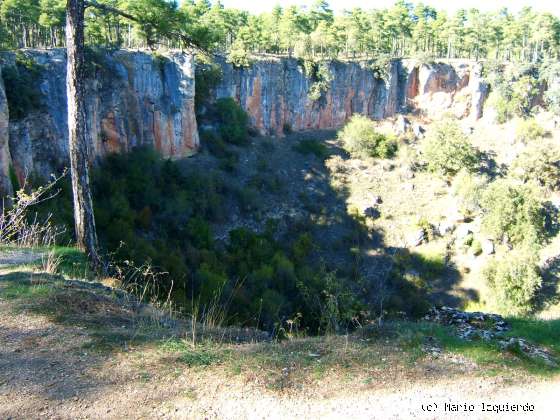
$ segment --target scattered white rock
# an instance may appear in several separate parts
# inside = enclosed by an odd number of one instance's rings
[[[472,234],[471,226],[468,224],[461,224],[456,228],[455,233],[455,235],[458,240],[462,240],[466,238],[469,234]]]
[[[485,239],[481,240],[481,246],[483,254],[487,255],[491,255],[494,254],[495,250],[494,243],[491,239]]]
[[[416,247],[420,245],[425,242],[426,238],[426,237],[425,233],[423,229],[418,229],[413,232],[411,232],[407,238],[407,245],[411,247]]]
[[[521,338],[516,337],[512,337],[508,339],[500,341],[501,349],[516,352],[520,352],[527,357],[534,360],[539,360],[548,366],[554,368],[558,367],[558,362],[554,356],[545,349],[532,344]]]
[[[426,130],[419,124],[415,122],[412,126],[412,130],[414,135],[417,139],[419,139],[423,138]]]
[[[440,236],[444,236],[447,234],[451,233],[455,230],[456,224],[449,220],[445,220],[438,223],[437,228],[437,232]]]
[[[395,125],[395,130],[398,135],[402,135],[407,133],[406,132],[410,129],[410,121],[405,117],[401,114],[397,117],[397,119]]]
[[[375,205],[382,204],[383,202],[382,198],[378,195],[376,195],[372,197],[372,201],[373,205]]]

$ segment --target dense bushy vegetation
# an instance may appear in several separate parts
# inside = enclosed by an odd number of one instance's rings
[[[276,222],[268,221],[265,231],[257,232],[242,228],[232,230],[226,242],[214,240],[213,227],[225,221],[232,207],[245,207],[244,195],[219,172],[201,174],[199,170],[186,170],[148,150],[138,149],[130,154],[110,156],[92,173],[96,221],[100,241],[114,262],[132,261],[137,264],[149,263],[155,271],[165,273],[158,276],[160,294],[165,298],[172,287],[171,295],[175,303],[189,313],[195,305],[201,311],[217,305],[227,313],[227,323],[257,326],[276,331],[290,320],[312,333],[335,331],[352,326],[377,308],[371,306],[375,299],[375,285],[365,283],[358,273],[330,265],[313,256],[324,244],[314,240],[314,224],[309,222],[293,223],[287,231],[279,232]],[[421,314],[425,307],[425,297],[418,285],[407,282],[396,273],[388,282],[393,293],[383,310],[403,310]],[[72,215],[70,189],[66,185],[64,193],[49,205],[56,218],[55,222],[71,225]]]
[[[535,119],[531,118],[527,118],[519,121],[516,128],[516,140],[523,142],[530,142],[541,138],[547,133],[544,129]]]
[[[240,145],[246,143],[248,136],[248,114],[236,103],[234,99],[229,97],[218,99],[214,105],[218,124],[219,124],[219,132],[223,140],[229,143]]]
[[[530,117],[536,100],[538,96],[543,77],[540,73],[546,74],[547,68],[546,62],[540,66],[533,64],[520,64],[512,65],[498,64],[494,62],[485,63],[485,68],[486,78],[490,83],[492,91],[488,100],[488,104],[496,111],[495,119],[497,123],[504,123],[515,117],[526,118]],[[530,118],[527,123],[521,123],[521,135],[524,131],[531,135],[539,129]]]
[[[467,136],[465,135],[456,121],[449,119],[445,119],[434,124],[431,128],[422,149],[424,159],[426,160],[428,170],[443,176],[453,176],[463,169],[472,172],[476,170],[479,166],[480,159],[478,150],[472,146]]]
[[[10,113],[10,119],[14,120],[18,120],[24,117],[31,111],[37,109],[42,105],[40,101],[41,95],[38,85],[38,79],[42,70],[41,67],[32,60],[27,58],[22,53],[17,53],[14,66],[4,66],[2,69],[2,77],[4,81],[5,91]]]
[[[486,58],[504,60],[536,61],[544,57],[557,58],[559,49],[560,27],[558,18],[548,13],[539,13],[527,7],[515,15],[504,9],[494,12],[482,12],[476,9],[460,9],[452,15],[422,3],[415,4],[400,0],[388,8],[368,10],[356,8],[335,15],[326,0],[316,0],[310,7],[290,6],[286,7],[276,6],[269,12],[256,15],[238,9],[226,8],[218,1],[190,0],[179,3],[162,0],[137,0],[122,2],[111,0],[99,0],[98,3],[116,7],[135,16],[138,21],[132,22],[122,17],[90,6],[86,15],[86,39],[90,44],[118,47],[154,46],[158,43],[172,47],[183,47],[187,38],[210,50],[230,53],[231,61],[243,65],[248,63],[248,53],[257,52],[294,54],[301,57],[323,57],[377,55],[462,58]],[[65,0],[3,0],[0,9],[0,45],[5,48],[64,46]]]
[[[537,293],[541,286],[542,282],[537,263],[538,259],[534,253],[530,250],[521,250],[513,251],[499,260],[493,260],[485,267],[483,275],[490,292],[487,297],[490,306],[504,314],[509,315],[526,315],[532,311]]]
[[[318,101],[326,91],[328,91],[332,77],[328,64],[324,62],[318,63],[313,60],[303,60],[303,67],[305,74],[312,82],[311,86],[309,87],[308,98],[312,101]]]
[[[206,57],[201,55],[200,57],[197,57],[197,64],[195,68],[195,108],[198,114],[203,110],[202,107],[208,104],[206,103],[211,96],[210,91],[215,88],[222,78],[222,71],[219,65],[218,65]]]
[[[397,149],[397,143],[394,137],[386,135],[377,131],[374,122],[366,117],[359,115],[354,115],[341,131],[339,132],[338,137],[343,143],[345,149],[351,154],[361,158],[372,157],[390,158],[394,155]]]
[[[471,216],[478,213],[480,210],[480,201],[484,191],[488,183],[488,177],[476,175],[464,169],[462,169],[453,180],[453,191],[458,201],[460,210],[465,214]]]
[[[539,142],[528,146],[522,153],[520,153],[512,163],[510,170],[512,176],[524,182],[528,182],[532,181],[550,190],[556,190],[560,185],[560,148],[553,142]]]
[[[537,247],[543,242],[546,233],[545,224],[546,219],[541,197],[530,185],[521,185],[509,179],[501,179],[490,184],[481,196],[481,206],[483,210],[483,219],[482,224],[484,231],[492,237],[500,240],[504,239],[514,245],[524,244],[531,247]]]

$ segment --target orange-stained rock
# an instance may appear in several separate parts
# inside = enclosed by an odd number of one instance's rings
[[[393,60],[388,66],[384,79],[376,79],[369,62],[333,62],[327,63],[331,76],[329,87],[316,102],[309,98],[309,90],[313,83],[304,73],[303,69],[295,59],[267,57],[255,61],[251,67],[238,69],[222,60],[223,79],[215,90],[215,98],[232,97],[247,111],[251,125],[262,134],[282,135],[284,126],[296,130],[339,128],[354,114],[366,115],[374,119],[391,117],[400,112],[418,111],[430,116],[443,112],[450,111],[461,117],[472,115],[479,119],[482,114],[482,107],[488,91],[476,63],[467,61],[453,63],[421,64],[413,60]]]
[[[86,111],[89,143],[88,148],[92,162],[108,154],[126,152],[138,146],[152,147],[165,157],[178,158],[189,156],[199,149],[199,139],[194,107],[194,59],[192,55],[183,53],[170,53],[164,61],[144,52],[116,51],[103,57],[103,67],[98,69],[93,77],[89,78],[86,85]],[[65,74],[66,70],[64,49],[35,51],[26,50],[25,54],[42,66],[41,83],[43,107],[19,121],[10,121],[10,152],[13,166],[22,177],[34,172],[41,176],[46,177],[68,165],[66,94]],[[6,63],[15,61],[14,53],[5,53],[1,56]],[[1,118],[0,114],[0,138],[1,134]]]

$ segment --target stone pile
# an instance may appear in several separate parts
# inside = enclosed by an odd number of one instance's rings
[[[465,312],[449,307],[443,306],[439,308],[432,308],[429,313],[425,316],[425,320],[438,323],[444,325],[448,325],[456,327],[459,338],[467,340],[477,339],[490,340],[499,336],[504,332],[509,330],[510,328],[506,321],[500,315],[477,312]]]
[[[498,344],[502,350],[520,354],[533,360],[541,362],[550,367],[559,367],[559,362],[548,350],[530,343],[525,339],[517,337],[504,337],[504,332],[510,331],[510,326],[501,315],[478,312],[465,312],[452,308],[443,306],[438,308],[432,308],[424,319],[431,322],[455,327],[459,338],[467,341],[476,340],[490,341],[496,339]]]

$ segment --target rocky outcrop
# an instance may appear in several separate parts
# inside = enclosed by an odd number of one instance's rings
[[[405,102],[411,112],[418,112],[428,117],[440,116],[445,113],[451,113],[459,118],[470,117],[477,120],[482,116],[483,108],[488,92],[488,87],[481,75],[482,68],[480,63],[472,62],[440,63],[423,64],[410,60],[403,60],[403,76],[406,80]]]
[[[364,63],[344,63],[336,61],[327,63],[331,79],[326,90],[318,100],[311,99],[309,93],[314,80],[306,75],[301,64],[295,59],[266,58],[257,61],[249,68],[234,68],[231,64],[221,61],[223,78],[214,91],[214,99],[232,97],[248,112],[251,125],[262,134],[281,135],[285,129],[297,130],[334,128],[341,126],[353,114],[357,113],[380,119],[394,115],[399,106],[396,90],[400,63],[394,61],[390,67],[386,81],[374,77],[374,72]]]
[[[506,335],[512,328],[501,315],[478,312],[466,312],[456,309],[444,306],[439,308],[433,307],[423,319],[427,321],[444,325],[449,326],[454,329],[456,336],[461,339],[467,341],[480,340],[490,342],[494,342],[504,351],[510,352],[517,356],[528,358],[552,368],[558,368],[559,362],[555,356],[546,348],[536,345],[521,337],[514,337]],[[427,350],[433,354],[442,352],[437,347],[432,346]]]
[[[212,91],[210,101],[231,96],[247,111],[251,125],[263,135],[281,135],[287,130],[328,129],[341,127],[353,114],[362,114],[378,120],[393,117],[400,113],[412,112],[431,117],[450,111],[459,117],[481,118],[489,86],[483,81],[480,64],[472,62],[422,64],[412,60],[392,60],[382,72],[371,61],[349,62],[334,61],[325,63],[330,76],[324,81],[320,98],[311,98],[310,91],[316,80],[306,74],[300,62],[295,59],[268,57],[256,60],[249,68],[237,68],[218,58],[224,76]],[[166,59],[142,52],[118,51],[89,58],[90,65],[86,99],[89,152],[92,161],[114,152],[125,152],[135,147],[145,145],[153,147],[167,157],[177,158],[188,156],[197,150],[199,141],[194,109],[194,60],[190,54],[170,53]],[[3,194],[10,188],[6,170],[11,164],[20,182],[34,172],[45,177],[68,165],[65,65],[65,50],[24,51],[23,53],[41,66],[40,86],[42,106],[19,121],[9,120],[4,91],[0,95],[0,169],[3,175],[0,187]],[[4,65],[14,65],[15,53],[3,53],[0,57]]]
[[[306,75],[300,63],[294,59],[265,58],[256,61],[250,68],[236,68],[222,60],[221,64],[223,78],[214,91],[214,99],[232,97],[248,112],[251,124],[262,134],[281,135],[285,127],[294,130],[339,128],[352,114],[362,114],[378,120],[394,116],[400,112],[416,112],[432,117],[449,111],[460,117],[480,118],[488,89],[481,76],[481,67],[479,63],[465,62],[450,64],[421,64],[413,60],[394,60],[389,64],[384,78],[376,78],[370,62],[343,62],[335,61],[326,63],[331,77],[327,88],[318,100],[311,100],[309,92],[314,81]]]
[[[94,57],[95,64],[89,67],[86,94],[87,126],[91,161],[114,152],[124,152],[138,146],[152,146],[165,157],[178,158],[193,154],[199,146],[198,132],[194,110],[194,58],[187,54],[170,54],[166,59],[141,52],[119,51]],[[23,119],[9,123],[10,151],[14,169],[20,181],[33,173],[44,177],[68,165],[66,87],[65,82],[66,62],[64,49],[44,51],[25,51],[26,55],[42,67],[40,79],[41,108],[31,112]],[[6,53],[2,57],[5,65],[14,65],[15,54]]]
[[[12,194],[12,188],[9,173],[11,161],[9,150],[9,134],[8,130],[9,118],[8,107],[2,78],[0,77],[0,211],[4,205],[2,198]],[[1,67],[0,69],[0,74],[1,76]]]

